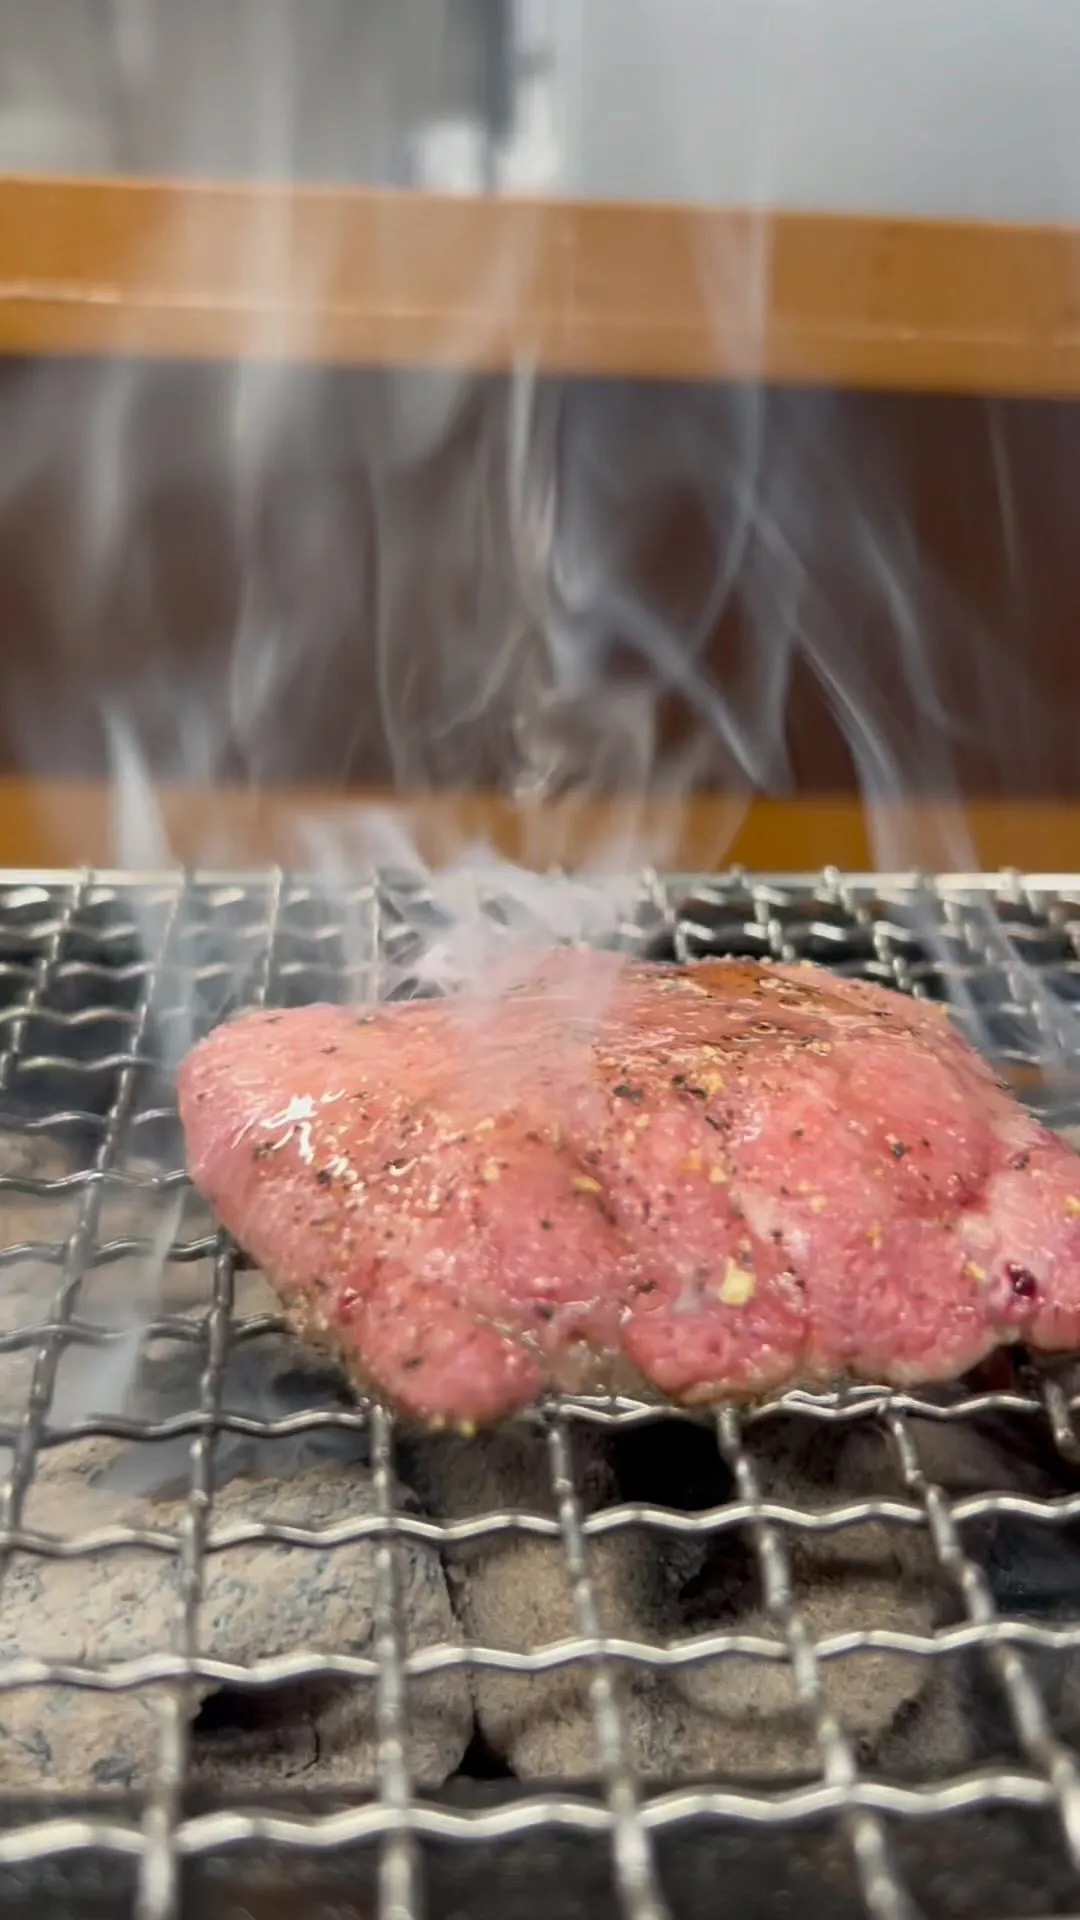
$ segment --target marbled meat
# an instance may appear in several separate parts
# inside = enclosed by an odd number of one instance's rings
[[[635,1390],[693,1405],[856,1379],[903,1385],[956,1377],[1003,1344],[1058,1351],[1080,1345],[1080,1159],[1015,1101],[939,1007],[807,966],[718,961],[683,967],[627,962],[609,954],[563,950],[544,954],[493,992],[350,1009],[326,1005],[247,1013],[213,1030],[183,1061],[178,1092],[192,1178],[222,1222],[271,1278],[298,1333],[333,1349],[357,1383],[424,1422],[470,1427],[506,1416],[545,1391]]]

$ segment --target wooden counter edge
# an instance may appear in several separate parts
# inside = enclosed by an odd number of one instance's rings
[[[151,868],[174,863],[221,868],[279,863],[302,868],[311,864],[313,844],[339,849],[342,864],[361,866],[381,853],[373,825],[377,816],[407,827],[426,858],[438,863],[479,844],[536,869],[594,859],[627,866],[649,860],[664,870],[709,872],[737,863],[758,871],[816,871],[822,868],[961,871],[1010,869],[1080,874],[1080,803],[1011,802],[983,799],[875,809],[871,819],[853,798],[760,799],[710,792],[683,803],[589,802],[565,806],[519,807],[496,795],[465,792],[402,797],[380,793],[281,790],[264,793],[170,786],[156,791],[153,811],[119,825],[114,795],[104,783],[0,781],[0,868],[24,870],[79,866]]]
[[[676,205],[442,196],[386,190],[0,176],[0,352],[10,355],[110,355],[180,358],[258,357],[373,365],[470,367],[495,372],[522,363],[557,373],[692,379],[719,378],[914,390],[1062,395],[1080,392],[1080,228],[787,212],[766,219],[752,212]]]

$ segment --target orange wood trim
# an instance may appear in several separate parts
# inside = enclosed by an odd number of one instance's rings
[[[764,222],[751,213],[657,204],[461,198],[354,188],[303,189],[133,180],[0,177],[0,353],[213,357],[255,356],[380,365],[451,365],[498,371],[521,359],[555,372],[690,378],[728,377],[860,387],[1060,395],[1080,394],[1080,228],[788,213]]]
[[[831,864],[858,871],[883,867],[963,870],[1007,868],[1080,873],[1080,804],[971,801],[962,809],[945,803],[877,810],[873,833],[857,800],[754,800],[720,794],[703,794],[676,808],[662,803],[595,803],[527,809],[483,793],[396,797],[383,794],[285,791],[256,794],[226,789],[167,788],[157,793],[158,821],[147,820],[129,843],[116,839],[110,791],[104,784],[0,780],[0,868],[187,864],[223,867],[275,862],[309,865],[305,835],[312,823],[350,828],[339,842],[359,865],[366,854],[356,827],[365,806],[394,813],[410,825],[427,858],[439,860],[479,840],[531,867],[578,863],[588,856],[628,848],[670,870],[711,871],[736,862],[758,870],[815,870]]]

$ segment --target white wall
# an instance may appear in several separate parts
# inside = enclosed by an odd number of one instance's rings
[[[1080,0],[551,0],[557,21],[560,176],[567,190],[590,194],[982,217],[1080,220]]]
[[[499,174],[509,188],[744,204],[1080,221],[1080,0],[508,0],[533,76],[523,84],[517,140]],[[0,0],[0,169],[122,169],[244,175],[263,170],[326,178],[413,178],[464,189],[484,181],[484,144],[471,117],[481,96],[480,0]]]

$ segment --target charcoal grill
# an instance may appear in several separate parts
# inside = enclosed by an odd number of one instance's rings
[[[109,1227],[115,1195],[180,1196],[185,1182],[171,1089],[173,1065],[189,1039],[237,1006],[406,992],[419,941],[439,916],[420,882],[387,874],[341,890],[285,873],[139,876],[87,873],[0,875],[0,1130],[29,1150],[0,1180],[0,1276],[31,1256],[53,1274],[51,1298],[31,1325],[3,1323],[0,1358],[21,1356],[28,1372],[23,1414],[0,1432],[8,1471],[0,1486],[0,1581],[21,1556],[78,1558],[90,1586],[117,1530],[47,1536],[26,1521],[27,1499],[44,1456],[94,1434],[178,1447],[187,1496],[175,1531],[128,1530],[133,1545],[176,1556],[180,1573],[175,1631],[152,1653],[116,1666],[0,1661],[0,1707],[29,1685],[154,1691],[157,1760],[146,1790],[17,1795],[0,1809],[0,1900],[6,1914],[268,1915],[587,1914],[788,1914],[799,1900],[821,1914],[895,1920],[922,1913],[989,1919],[1080,1911],[1080,1758],[1057,1729],[1037,1664],[1043,1653],[1080,1657],[1080,1586],[1074,1618],[1009,1605],[971,1544],[973,1526],[1005,1516],[1066,1541],[1080,1517],[1080,1458],[1068,1381],[1019,1366],[1007,1381],[925,1396],[875,1390],[787,1398],[790,1414],[808,1425],[873,1422],[888,1436],[895,1481],[882,1498],[839,1501],[824,1522],[770,1496],[757,1445],[767,1408],[717,1413],[711,1429],[734,1489],[725,1511],[688,1516],[657,1500],[589,1516],[574,1478],[573,1434],[580,1426],[631,1431],[678,1418],[628,1401],[568,1401],[536,1409],[524,1424],[550,1478],[553,1518],[496,1511],[456,1526],[455,1540],[524,1524],[561,1541],[576,1630],[571,1641],[515,1659],[482,1645],[406,1649],[397,1603],[397,1556],[408,1537],[439,1544],[440,1522],[394,1504],[395,1421],[379,1406],[302,1409],[268,1420],[226,1411],[221,1388],[230,1349],[273,1336],[272,1320],[235,1311],[236,1249],[206,1231],[171,1246],[175,1261],[212,1261],[212,1293],[195,1316],[152,1316],[151,1334],[198,1348],[199,1385],[191,1406],[146,1421],[113,1411],[58,1420],[53,1389],[70,1351],[108,1355],[126,1336],[85,1303],[93,1274],[152,1249],[149,1238]],[[945,998],[1026,1099],[1062,1128],[1080,1122],[1080,877],[751,875],[714,878],[645,876],[635,908],[610,933],[622,946],[657,953],[805,957],[921,995]],[[669,1666],[734,1650],[722,1634],[691,1648],[606,1640],[590,1570],[590,1539],[604,1526],[643,1526],[660,1544],[675,1521],[685,1533],[739,1525],[751,1545],[774,1638],[742,1636],[743,1656],[787,1661],[820,1758],[816,1776],[790,1785],[634,1778],[621,1723],[617,1675],[631,1665]],[[1011,1732],[1009,1758],[923,1780],[879,1778],[824,1705],[824,1666],[891,1639],[870,1627],[816,1642],[801,1614],[790,1555],[802,1529],[871,1519],[924,1530],[955,1601],[953,1623],[931,1634],[891,1636],[910,1657],[933,1663],[965,1651],[981,1660]],[[368,1437],[379,1509],[333,1529],[376,1539],[376,1632],[369,1652],[322,1662],[302,1646],[239,1671],[206,1659],[196,1630],[200,1586],[223,1539],[287,1539],[298,1554],[319,1549],[319,1531],[267,1520],[214,1533],[216,1459],[228,1439],[279,1440],[335,1429]],[[535,1670],[574,1662],[589,1671],[598,1760],[594,1784],[533,1787],[476,1773],[424,1794],[409,1779],[403,1736],[416,1677],[458,1664]],[[185,1680],[260,1688],[314,1677],[327,1669],[376,1694],[379,1741],[376,1792],[236,1794],[191,1789]],[[1043,1440],[1060,1473],[1053,1497],[1025,1500],[994,1484],[951,1500],[923,1467],[914,1416],[957,1426],[989,1414]],[[55,1237],[4,1232],[19,1207],[62,1201],[73,1210]],[[62,1146],[75,1163],[59,1174],[33,1159],[35,1146]]]

